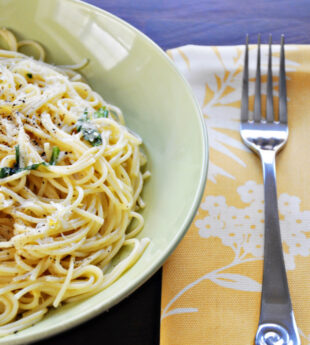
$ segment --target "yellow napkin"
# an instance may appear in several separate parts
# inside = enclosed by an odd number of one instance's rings
[[[168,52],[178,68],[189,82],[201,106],[208,132],[210,156],[208,178],[203,198],[197,214],[187,234],[163,268],[161,323],[161,345],[253,345],[259,319],[262,271],[264,214],[263,209],[263,187],[260,161],[256,155],[247,149],[241,141],[239,131],[241,88],[244,48],[240,46],[217,47],[185,46]],[[303,345],[310,345],[310,63],[310,46],[286,45],[286,55],[289,133],[288,143],[277,157],[277,172],[278,196],[281,230],[290,290],[297,323]],[[256,61],[256,46],[250,46],[250,102],[253,111],[254,80]],[[262,65],[263,91],[265,95],[267,66],[267,46],[262,46]],[[273,65],[276,73],[279,66],[279,46],[273,46]],[[274,89],[276,95],[278,86],[275,72]]]

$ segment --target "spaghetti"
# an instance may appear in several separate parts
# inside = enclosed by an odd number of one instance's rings
[[[0,50],[0,280],[0,336],[4,336],[28,327],[41,319],[51,306],[56,308],[64,302],[75,301],[93,295],[111,284],[140,257],[149,242],[146,238],[141,240],[136,238],[143,226],[143,216],[136,211],[145,205],[140,196],[144,180],[150,175],[148,171],[142,173],[141,168],[146,162],[146,157],[139,149],[142,139],[126,128],[121,111],[116,107],[107,103],[82,80],[80,75],[67,66],[63,68],[50,65],[17,52],[18,48],[29,43],[39,51],[40,60],[44,60],[44,49],[32,41],[18,41],[10,31],[1,28],[0,34],[5,40],[10,50]],[[113,263],[113,259],[124,246],[130,248],[129,254],[118,263]]]

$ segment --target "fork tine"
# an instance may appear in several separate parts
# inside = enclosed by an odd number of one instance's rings
[[[256,122],[260,122],[261,120],[261,69],[260,64],[261,66],[260,57],[260,50],[261,36],[259,33],[258,37],[257,52],[257,63],[256,72],[255,91],[254,111],[254,121]]]
[[[269,122],[273,122],[274,120],[273,98],[273,90],[272,71],[272,47],[271,49],[272,41],[272,36],[270,33],[269,40],[269,50],[268,65],[268,69],[267,88],[267,94],[266,113],[266,121]]]
[[[281,38],[281,47],[280,62],[279,83],[279,121],[282,123],[287,123],[287,103],[286,84],[285,63],[285,54],[284,43],[285,45],[284,39],[284,35],[282,35]]]
[[[244,65],[243,76],[242,93],[241,112],[241,122],[245,122],[248,121],[248,88],[249,90],[248,81],[248,33],[246,36],[245,54]]]

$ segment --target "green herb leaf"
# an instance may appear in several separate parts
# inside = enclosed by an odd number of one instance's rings
[[[18,144],[16,147],[15,145],[15,150],[16,162],[14,166],[15,168],[19,169],[21,164],[19,163],[21,163],[20,160],[20,148]]]
[[[93,146],[98,146],[102,144],[102,140],[101,135],[97,128],[94,124],[89,121],[88,114],[87,110],[85,110],[82,116],[77,122],[75,128],[77,132],[82,132],[83,138],[87,141]]]
[[[109,110],[106,109],[106,106],[102,106],[104,107],[99,108],[99,110],[93,113],[95,114],[93,116],[96,118],[107,118],[109,114]]]
[[[28,171],[33,170],[37,170],[39,166],[49,166],[49,164],[43,161],[39,163],[37,163],[27,166],[23,168],[20,167],[21,163],[20,165],[21,158],[19,145],[15,146],[15,151],[16,161],[13,167],[6,167],[0,168],[0,178],[4,178],[15,174],[20,172],[28,170]]]
[[[93,146],[98,146],[102,144],[101,134],[100,133],[97,129],[95,125],[90,122],[84,122],[82,126],[81,130],[83,134],[83,138],[89,142]]]
[[[59,147],[55,146],[56,147],[53,147],[51,158],[49,164],[51,165],[55,165],[58,159],[60,151]]]
[[[82,129],[84,123],[88,121],[89,121],[88,114],[88,113],[87,109],[85,109],[83,114],[81,118],[77,120],[75,127],[77,132],[80,132]]]
[[[33,164],[24,168],[18,169],[19,170],[18,172],[26,170],[37,170],[39,166],[49,166],[49,164],[43,161],[42,162]]]
[[[33,76],[32,73],[28,73],[26,74],[28,78],[32,79]]]
[[[39,162],[41,163],[36,163],[29,166],[27,166],[23,168],[17,168],[13,167],[13,168],[8,167],[4,167],[0,169],[0,178],[4,178],[15,174],[20,172],[28,170],[28,171],[33,170],[37,170],[39,166],[48,166],[49,164],[45,162]]]
[[[0,169],[0,178],[4,178],[8,176],[12,175],[16,172],[15,170],[17,169],[6,167],[4,167]]]

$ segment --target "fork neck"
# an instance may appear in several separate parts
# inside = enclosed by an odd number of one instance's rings
[[[267,237],[270,233],[271,230],[274,234],[274,227],[279,228],[278,211],[277,193],[276,176],[276,167],[275,163],[276,151],[274,150],[259,150],[259,154],[261,159],[263,172],[264,188],[265,215],[265,227],[270,228]],[[266,233],[265,238],[266,240]]]
[[[275,163],[276,151],[274,150],[259,150],[259,154],[263,165],[264,179],[265,179],[265,170],[264,170],[266,167],[264,165],[267,164],[272,166],[273,168],[274,174],[275,176]]]

